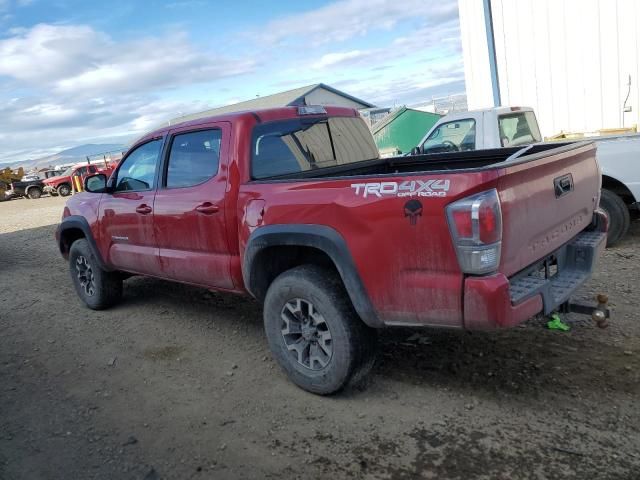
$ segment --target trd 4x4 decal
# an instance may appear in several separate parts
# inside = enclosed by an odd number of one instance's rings
[[[355,189],[355,195],[366,197],[371,196],[381,197],[389,195],[399,197],[410,197],[414,196],[425,197],[445,197],[450,187],[450,180],[416,180],[399,182],[381,182],[361,183],[351,184],[351,188]]]

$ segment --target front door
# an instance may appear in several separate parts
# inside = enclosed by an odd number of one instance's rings
[[[154,210],[155,233],[163,276],[184,282],[225,289],[233,288],[230,271],[230,255],[227,241],[224,202],[227,179],[227,165],[230,131],[230,123],[219,122],[197,130],[192,127],[184,127],[170,132],[169,146],[161,184],[156,194]]]
[[[154,214],[153,210],[157,173],[163,139],[158,138],[138,146],[123,159],[115,177],[115,191],[110,194],[104,194],[100,204],[101,244],[107,246],[107,262],[119,269],[130,272],[152,275],[160,275],[158,252],[154,236],[153,221]]]

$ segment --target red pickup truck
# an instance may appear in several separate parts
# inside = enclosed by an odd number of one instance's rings
[[[100,167],[93,164],[81,163],[70,167],[59,175],[47,178],[43,182],[45,186],[43,191],[52,195],[69,196],[72,191],[72,178],[78,174],[83,180],[86,176],[98,173],[111,174],[115,167],[114,165],[110,165],[107,167]]]
[[[146,275],[230,292],[247,293],[263,303],[266,336],[275,357],[294,383],[314,393],[329,394],[365,376],[375,360],[377,328],[393,326],[424,326],[489,329],[514,326],[539,313],[548,314],[567,305],[571,294],[589,277],[606,240],[607,218],[599,209],[600,175],[592,143],[534,145],[529,147],[380,159],[369,129],[355,110],[342,108],[303,106],[234,113],[191,121],[157,130],[135,143],[109,179],[103,173],[86,178],[85,191],[68,200],[56,237],[62,256],[69,261],[71,277],[80,298],[92,309],[107,308],[120,298],[126,275]]]

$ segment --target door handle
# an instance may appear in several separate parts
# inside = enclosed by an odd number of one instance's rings
[[[219,207],[216,205],[210,203],[210,202],[206,202],[196,207],[195,210],[200,213],[208,215],[215,213],[219,211]]]
[[[152,208],[145,204],[141,204],[143,205],[139,205],[136,209],[136,212],[144,215],[148,214],[152,212]]]

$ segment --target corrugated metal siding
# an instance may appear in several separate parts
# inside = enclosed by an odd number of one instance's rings
[[[585,131],[625,126],[640,123],[640,2],[632,0],[491,0],[502,105],[520,105],[533,107],[536,111],[543,135],[547,136],[562,131]],[[481,0],[459,0],[461,32],[469,108],[484,108],[492,105],[487,49]],[[628,103],[634,110],[623,115],[622,108],[627,92],[627,79],[631,74],[632,86]]]

